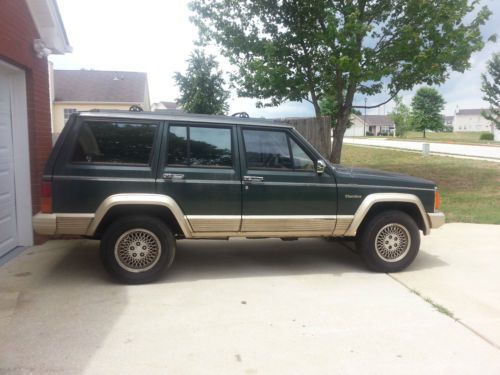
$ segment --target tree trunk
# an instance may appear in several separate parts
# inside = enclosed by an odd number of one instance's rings
[[[318,102],[315,96],[313,99],[313,104],[315,112],[316,119],[321,117],[321,110]]]
[[[340,164],[341,158],[341,154],[343,142],[344,135],[349,119],[349,111],[343,110],[344,111],[339,111],[339,115],[337,117],[337,123],[333,131],[333,143],[330,157],[330,161],[336,164]]]
[[[423,137],[425,140],[426,136],[426,130],[424,127],[423,132]]]

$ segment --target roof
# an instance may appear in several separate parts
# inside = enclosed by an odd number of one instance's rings
[[[467,116],[479,116],[481,115],[483,111],[488,112],[490,111],[487,109],[459,109],[459,111],[455,114],[458,116],[462,115]]]
[[[93,110],[78,113],[79,116],[88,117],[111,118],[134,119],[156,120],[163,121],[177,121],[202,123],[223,124],[270,126],[277,126],[289,128],[294,128],[291,125],[278,121],[266,119],[254,118],[243,118],[231,116],[209,115],[195,114],[178,111],[160,111],[150,112],[146,111],[140,112],[134,112],[118,110]]]
[[[178,108],[178,104],[175,102],[162,101],[160,102],[165,108],[166,109],[176,109]]]
[[[357,115],[357,116],[362,122],[366,121],[366,125],[370,125],[375,126],[373,125],[384,126],[394,126],[395,124],[394,122],[389,116],[385,115]]]
[[[146,101],[147,83],[147,73],[138,72],[104,71],[90,70],[54,70],[54,101],[59,102],[129,103],[142,103]]]
[[[56,54],[64,54],[72,51],[57,4],[56,0],[26,0],[30,12],[44,46],[50,50],[49,53]]]

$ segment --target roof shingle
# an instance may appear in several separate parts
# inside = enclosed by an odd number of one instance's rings
[[[389,116],[385,115],[359,115],[361,116],[357,116],[363,121],[366,121],[366,124],[369,125],[390,126],[394,126],[394,122]]]
[[[126,72],[106,71],[84,70],[54,70],[54,100],[57,102],[92,102],[115,103],[142,103],[146,100],[147,80],[147,74],[140,72]]]
[[[488,113],[490,111],[487,109],[459,109],[459,110],[456,115],[457,115],[476,116],[481,115],[483,111],[484,111]]]

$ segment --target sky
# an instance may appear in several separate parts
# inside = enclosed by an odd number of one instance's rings
[[[188,8],[188,0],[57,0],[65,27],[73,52],[64,56],[50,55],[55,69],[85,69],[123,71],[139,71],[147,73],[150,92],[151,102],[166,101],[173,101],[180,96],[172,75],[178,71],[184,74],[190,53],[196,48],[195,43],[198,38],[197,28],[188,20],[191,14]],[[500,0],[482,0],[493,12],[487,25],[483,27],[482,32],[485,38],[494,33],[499,34],[499,42],[486,44],[485,49],[471,56],[471,69],[463,73],[452,73],[446,83],[436,87],[446,100],[445,115],[452,115],[457,109],[472,108],[486,108],[487,104],[482,99],[480,75],[485,71],[486,63],[494,52],[500,52]],[[229,113],[245,111],[252,117],[301,117],[314,116],[314,111],[310,103],[287,102],[278,107],[266,108],[256,108],[254,99],[236,97],[236,93],[232,92]],[[228,62],[221,57],[215,47],[210,47],[209,52],[217,56],[222,70],[227,71],[232,69]],[[394,107],[392,102],[381,108],[369,110],[367,114],[386,114]],[[384,94],[367,98],[367,105],[377,104],[387,99]],[[403,102],[409,105],[418,86],[410,92],[402,92]],[[355,104],[364,104],[364,97],[357,95]]]

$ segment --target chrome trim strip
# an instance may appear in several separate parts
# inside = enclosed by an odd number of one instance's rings
[[[372,185],[351,184],[337,184],[337,187],[342,188],[382,188],[395,189],[414,190],[429,191],[433,191],[433,192],[437,189],[433,188],[415,188],[411,187],[393,186]]]
[[[160,194],[133,194],[127,193],[129,194],[119,194],[111,195],[102,202],[96,211],[95,217],[87,231],[87,235],[91,236],[95,234],[96,229],[110,208],[119,205],[156,205],[166,207],[172,212],[185,236],[187,238],[191,238],[192,229],[189,223],[186,219],[181,209],[175,201],[175,200],[168,196]]]
[[[376,193],[367,195],[357,210],[355,214],[352,222],[345,234],[345,236],[355,236],[359,226],[370,209],[375,203],[384,202],[401,202],[415,204],[419,211],[424,223],[424,234],[426,235],[430,233],[430,227],[429,218],[425,211],[423,205],[418,197],[412,194],[396,193]]]
[[[281,186],[296,186],[315,187],[334,187],[338,186],[336,184],[322,183],[306,183],[286,182],[273,182],[265,181],[261,183],[258,184],[260,185]]]
[[[206,184],[212,184],[241,185],[241,181],[237,180],[205,180],[191,179],[188,179],[181,181],[185,183]]]
[[[444,225],[445,223],[445,214],[442,212],[435,212],[433,213],[429,213],[427,214],[429,218],[430,223],[430,227],[434,229],[434,228],[438,228]]]
[[[194,232],[191,238],[196,238],[200,239],[209,238],[224,238],[237,237],[258,238],[262,237],[279,238],[294,238],[317,237],[331,237],[331,229],[326,231],[255,231],[247,232],[243,231],[233,232]]]
[[[60,175],[52,177],[56,180],[71,180],[102,181],[111,181],[116,182],[114,181],[127,182],[153,182],[157,181],[153,178],[134,178],[112,177],[89,176],[68,176]]]

